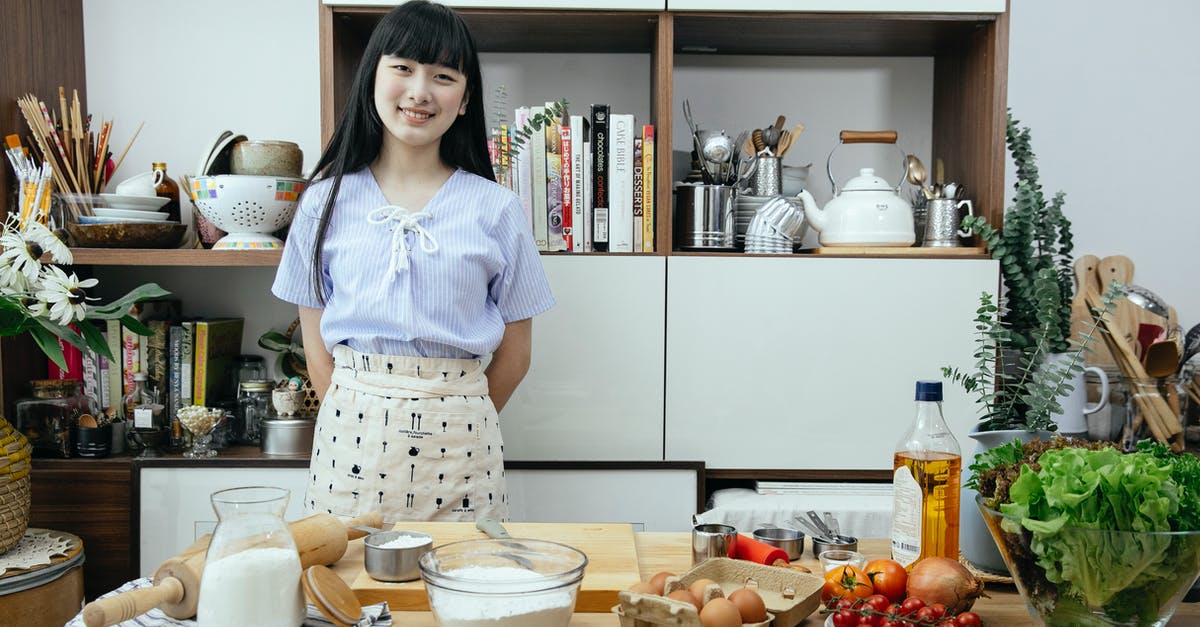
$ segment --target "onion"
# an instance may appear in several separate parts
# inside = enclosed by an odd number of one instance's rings
[[[920,560],[914,565],[907,578],[906,591],[908,595],[917,597],[929,604],[940,603],[946,606],[948,616],[970,610],[976,599],[983,595],[984,585],[958,561],[943,557],[929,557]]]

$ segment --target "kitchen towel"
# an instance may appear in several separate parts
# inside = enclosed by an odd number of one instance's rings
[[[173,626],[196,627],[197,621],[190,619],[179,620],[167,616],[160,610],[156,608],[130,621],[118,623],[116,627],[154,627]],[[386,601],[378,604],[363,607],[364,618],[354,627],[389,627],[393,624]],[[332,625],[311,603],[307,608],[307,615],[303,627],[326,627]],[[141,578],[126,583],[117,589],[98,598],[103,598],[134,589],[151,587],[153,581],[149,578]],[[81,612],[63,627],[85,627]]]

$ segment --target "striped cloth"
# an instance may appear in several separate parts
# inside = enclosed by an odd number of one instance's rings
[[[492,353],[498,347],[507,323],[531,318],[555,305],[520,199],[511,190],[463,170],[456,170],[424,207],[397,208],[388,202],[368,167],[343,177],[325,241],[323,256],[325,300],[320,331],[328,349],[342,343],[361,353],[440,358],[472,359]],[[322,308],[311,290],[311,254],[320,214],[333,182],[325,178],[304,192],[292,224],[271,292],[281,300],[311,308]]]
[[[116,627],[151,627],[178,626],[197,627],[197,621],[189,619],[181,620],[168,617],[160,610],[156,608],[131,620],[119,623]],[[386,603],[386,602],[363,607],[364,618],[355,627],[390,627],[393,623]],[[326,627],[332,625],[311,603],[307,608],[307,616],[303,627]],[[141,578],[126,583],[117,589],[98,598],[104,598],[134,589],[151,587],[153,581],[149,578]],[[81,612],[63,627],[85,627]]]

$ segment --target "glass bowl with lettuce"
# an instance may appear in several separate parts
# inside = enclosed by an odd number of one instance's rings
[[[1106,444],[1056,438],[1051,441],[1016,442],[981,453],[971,467],[979,505],[989,529],[1036,624],[1050,626],[1165,626],[1200,573],[1200,458],[1187,454],[1173,454],[1164,444],[1141,442],[1136,452],[1125,454]]]

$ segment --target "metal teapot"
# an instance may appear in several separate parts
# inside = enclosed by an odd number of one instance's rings
[[[807,221],[820,232],[819,241],[822,246],[885,246],[904,247],[914,245],[915,238],[912,206],[899,195],[899,184],[894,188],[884,179],[875,175],[873,168],[861,168],[858,176],[851,179],[839,191],[831,169],[831,161],[837,146],[827,159],[827,171],[835,195],[822,209],[806,189],[799,194]],[[897,134],[893,131],[864,132],[860,131],[841,131],[841,143],[895,143]],[[902,163],[904,155],[901,150]]]

